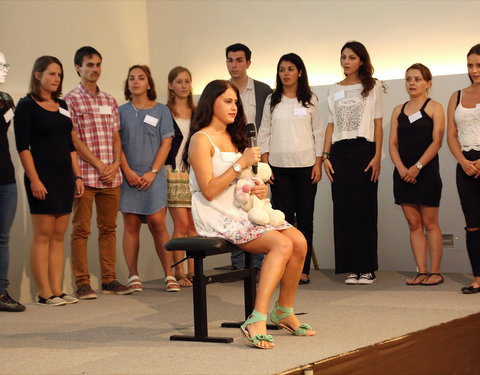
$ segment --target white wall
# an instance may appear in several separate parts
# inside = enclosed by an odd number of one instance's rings
[[[73,66],[73,54],[81,45],[94,45],[104,56],[100,87],[112,94],[122,103],[122,87],[128,67],[136,63],[151,64],[160,96],[165,96],[167,72],[174,66],[180,64],[191,68],[195,91],[198,95],[206,83],[214,78],[227,78],[224,50],[230,43],[243,42],[253,50],[251,76],[273,84],[277,60],[284,53],[295,52],[302,56],[308,69],[311,83],[321,99],[325,116],[325,85],[340,80],[339,49],[346,40],[356,39],[365,43],[371,54],[378,78],[383,79],[402,76],[406,67],[417,60],[429,66],[435,75],[465,72],[465,55],[469,48],[478,41],[477,20],[480,7],[478,1],[275,1],[265,0],[261,1],[107,0],[85,1],[25,0],[0,0],[0,48],[12,66],[7,82],[0,89],[9,93],[17,100],[26,93],[31,67],[36,57],[45,54],[57,56],[63,62],[65,71],[64,92],[71,90],[78,81]],[[392,185],[392,165],[388,157],[383,160],[379,196],[379,255],[381,269],[414,270],[414,264],[410,251],[407,227],[400,209],[393,204]],[[28,302],[37,295],[28,263],[28,251],[31,239],[31,226],[23,186],[21,169],[11,133],[11,149],[15,164],[19,189],[19,203],[11,237],[10,292]],[[463,221],[454,184],[454,163],[445,144],[440,157],[444,190],[441,209],[441,223],[444,231],[460,235],[455,250],[445,250],[444,271],[470,272],[464,248]],[[322,180],[317,193],[314,244],[321,268],[333,268],[332,212],[329,182]],[[161,277],[162,271],[153,249],[151,238],[143,227],[140,272],[145,280]],[[445,104],[451,92],[468,84],[466,75],[435,77],[432,97]],[[388,136],[389,117],[393,106],[406,100],[402,81],[388,81],[389,91],[385,98],[385,140]],[[91,272],[99,275],[96,234],[94,229],[89,243]],[[118,273],[123,282],[127,275],[121,247],[122,219],[118,219]],[[66,243],[65,289],[71,291],[69,232]],[[209,259],[209,265],[228,263],[228,256]],[[94,276],[92,284],[98,287],[98,280]],[[383,150],[388,155],[385,141]]]

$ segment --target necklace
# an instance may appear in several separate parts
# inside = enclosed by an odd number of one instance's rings
[[[134,105],[131,103],[132,106],[135,112],[135,116],[138,117],[138,115],[139,111],[144,109],[145,107],[145,105],[143,105],[140,107],[139,108]]]

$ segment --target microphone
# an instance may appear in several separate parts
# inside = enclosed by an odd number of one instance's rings
[[[249,123],[246,125],[247,129],[247,134],[249,147],[255,147],[257,146],[257,142],[256,135],[257,137],[256,127],[254,123]],[[257,174],[257,168],[258,164],[256,163],[252,165],[252,170],[254,174]]]

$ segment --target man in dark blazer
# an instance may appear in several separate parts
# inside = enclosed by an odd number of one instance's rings
[[[268,95],[272,93],[272,89],[267,84],[253,79],[247,75],[247,70],[251,63],[251,52],[248,47],[241,43],[237,43],[226,47],[226,65],[231,77],[231,82],[235,84],[239,90],[246,118],[248,123],[255,123],[257,130],[260,126],[263,113],[264,104]],[[232,252],[231,259],[233,268],[238,269],[245,267],[244,255],[243,251]],[[263,255],[253,255],[253,266],[260,269],[263,259]]]

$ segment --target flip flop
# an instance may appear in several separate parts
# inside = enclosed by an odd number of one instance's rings
[[[429,273],[429,275],[425,280],[420,283],[423,286],[433,286],[441,284],[444,282],[444,278],[442,274],[440,273]],[[432,276],[436,275],[434,276],[440,276],[441,279],[437,282],[433,283],[424,283]]]
[[[413,283],[406,282],[406,285],[411,286],[422,285],[422,282],[426,280],[429,276],[431,274],[427,273],[417,273],[416,276],[410,281],[414,281],[418,279],[417,278],[424,276],[426,276],[426,278],[421,281],[416,283],[412,282]]]

